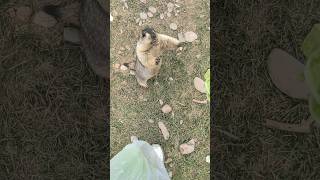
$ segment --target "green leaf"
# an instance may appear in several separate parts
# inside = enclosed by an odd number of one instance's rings
[[[207,96],[207,100],[210,101],[210,67],[205,74],[204,76],[205,80],[205,85]]]
[[[308,85],[310,89],[311,94],[315,99],[318,102],[316,103],[320,103],[320,54],[317,56],[312,56],[310,57],[312,58],[308,59],[305,71],[305,78]]]
[[[304,40],[302,46],[302,50],[305,56],[309,59],[316,53],[320,54],[319,53],[320,41],[320,24],[315,24],[312,29],[311,31]]]
[[[316,103],[318,102],[311,96],[309,100],[309,107],[311,115],[311,117],[315,120],[320,122],[320,103]]]

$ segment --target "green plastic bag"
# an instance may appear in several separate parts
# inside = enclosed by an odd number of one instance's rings
[[[170,180],[170,178],[162,160],[160,158],[156,153],[153,147],[145,141],[137,140],[127,146],[111,159],[110,164],[110,180]]]
[[[305,39],[302,45],[302,50],[305,55],[307,58],[307,62],[305,70],[305,78],[311,92],[311,96],[309,100],[309,106],[311,115],[315,120],[320,121],[320,24],[316,24],[312,29]]]
[[[205,80],[205,85],[207,97],[207,100],[210,101],[210,69],[208,69],[204,76]]]

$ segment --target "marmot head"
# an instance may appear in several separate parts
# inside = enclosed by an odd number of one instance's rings
[[[157,40],[157,35],[154,29],[149,27],[146,27],[146,28],[142,30],[140,40],[145,46],[154,45],[156,44]]]

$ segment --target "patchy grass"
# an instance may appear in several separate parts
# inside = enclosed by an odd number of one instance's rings
[[[173,52],[170,52],[163,55],[163,63],[161,71],[158,77],[149,81],[149,89],[145,90],[138,85],[134,76],[114,69],[111,72],[111,119],[110,123],[111,133],[110,139],[111,153],[111,158],[117,153],[126,145],[130,143],[130,136],[134,135],[141,139],[146,141],[151,144],[155,143],[159,144],[164,148],[165,156],[173,159],[173,167],[166,166],[168,170],[173,172],[173,179],[209,179],[209,164],[205,162],[205,157],[210,154],[210,123],[209,115],[210,109],[209,105],[201,105],[192,103],[192,99],[204,99],[206,96],[197,92],[193,86],[193,79],[197,76],[202,78],[210,63],[210,39],[208,27],[209,27],[209,1],[181,1],[181,13],[177,16],[172,16],[163,20],[158,15],[166,10],[168,1],[150,1],[145,5],[137,1],[128,1],[129,9],[123,9],[123,4],[119,1],[112,0],[111,3],[111,10],[114,20],[111,24],[111,64],[120,63],[132,61],[134,58],[135,44],[142,29],[146,26],[151,26],[157,31],[177,38],[178,32],[195,31],[198,35],[198,41],[186,45],[186,48],[180,56]],[[198,141],[195,152],[189,155],[182,156],[179,152],[179,145],[190,140],[195,137]],[[157,8],[157,13],[144,24],[140,26],[135,22],[138,17],[140,12],[147,11],[149,6],[153,6]],[[158,126],[158,121],[163,121],[170,132],[170,136],[169,140],[165,141],[160,132]],[[173,113],[166,115],[161,112],[161,107],[159,103],[159,99],[170,105],[173,109]],[[172,21],[178,25],[178,31],[174,31],[170,30],[169,25]],[[148,123],[149,118],[155,121],[153,123]],[[197,53],[201,55],[201,58],[196,58]],[[173,77],[173,81],[168,81],[169,77]],[[125,49],[120,53],[121,48]]]
[[[267,71],[267,57],[273,48],[280,47],[299,59],[303,60],[303,55],[300,49],[303,40],[314,24],[319,23],[320,15],[319,9],[320,2],[315,0],[305,1],[253,1],[249,3],[242,1],[227,1],[216,3],[218,7],[215,13],[214,36],[216,45],[215,54],[215,69],[216,79],[214,84],[216,105],[214,113],[213,146],[213,165],[212,176],[216,179],[320,179],[319,153],[320,133],[318,128],[310,134],[305,135],[280,131],[266,128],[263,124],[266,119],[270,119],[285,122],[297,123],[308,117],[308,111],[307,102],[291,99],[279,91],[272,83]],[[228,132],[239,138],[238,140],[222,131]]]
[[[62,25],[60,24],[50,29],[44,29],[28,23],[17,23],[8,18],[5,12],[10,6],[17,6],[22,5],[11,0],[10,4],[0,3],[0,51],[0,161],[0,179],[105,179],[107,175],[108,154],[107,144],[108,132],[106,126],[106,87],[104,81],[96,77],[87,64],[81,53],[79,47],[64,46],[62,40]],[[35,6],[37,1],[33,1],[33,3],[27,4],[31,7]]]

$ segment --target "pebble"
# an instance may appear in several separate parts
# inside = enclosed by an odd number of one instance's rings
[[[185,42],[185,39],[183,33],[178,33],[178,38],[180,42]]]
[[[197,55],[196,56],[197,60],[198,59],[202,56],[199,54]]]
[[[18,19],[24,22],[30,21],[29,20],[32,14],[32,9],[30,7],[24,6],[26,7],[20,7],[16,8],[16,15]]]
[[[171,106],[170,106],[167,104],[163,106],[161,110],[162,110],[162,112],[166,114],[171,112],[172,110]]]
[[[159,101],[160,105],[163,105],[164,104],[163,100],[160,99]]]
[[[177,30],[177,24],[173,23],[172,23],[169,25],[170,29],[175,30]]]
[[[197,34],[191,31],[184,33],[184,37],[187,42],[192,42],[197,39]]]
[[[167,16],[170,17],[171,17],[171,13],[169,12],[167,12]]]
[[[151,12],[153,13],[157,13],[155,12],[157,11],[155,7],[151,6],[147,9]]]
[[[170,79],[168,80],[173,81],[173,78],[171,77],[168,78]]]
[[[210,155],[206,156],[206,162],[209,163],[210,163]]]
[[[148,119],[149,124],[150,123],[154,123],[154,120],[152,119]]]
[[[153,14],[150,12],[147,13],[148,17],[153,17]]]
[[[168,158],[165,162],[166,164],[171,162],[174,161],[170,158]]]
[[[141,14],[140,12],[140,18],[143,20],[147,19],[147,17],[148,17],[146,13],[142,12]]]
[[[141,0],[139,1],[145,4],[147,3],[147,0]]]
[[[114,68],[119,69],[121,65],[119,63],[115,63],[114,66]]]
[[[160,15],[160,19],[164,19],[164,14],[161,13]]]
[[[128,67],[124,66],[126,65],[122,65],[121,64],[120,69],[124,71],[128,70]]]
[[[135,71],[131,70],[130,71],[130,75],[135,75]]]
[[[80,44],[80,31],[78,29],[69,27],[65,27],[64,30],[64,35],[63,33],[64,39],[65,41],[77,44]]]
[[[34,15],[33,19],[33,23],[44,27],[49,28],[55,26],[57,24],[57,20],[52,16],[48,14],[43,11],[40,11]]]

